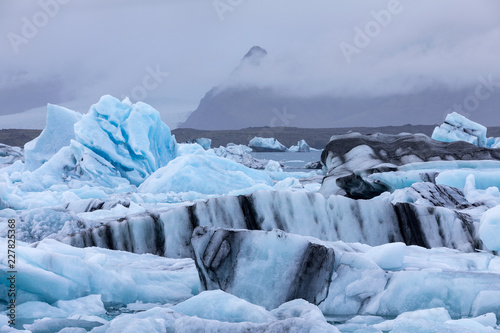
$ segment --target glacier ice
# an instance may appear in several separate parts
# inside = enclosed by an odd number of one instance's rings
[[[488,249],[496,251],[500,251],[500,206],[495,206],[497,207],[492,208],[484,213],[481,218],[481,225],[479,231],[480,237],[484,244]]]
[[[24,155],[23,151],[21,148],[17,147],[13,147],[0,143],[0,168],[3,168],[23,159]]]
[[[277,309],[269,311],[221,291],[209,291],[200,294],[185,302],[171,308],[156,307],[143,312],[122,315],[102,326],[94,329],[92,333],[124,333],[147,332],[215,332],[225,333],[252,332],[302,332],[339,333],[338,329],[327,323],[321,312],[317,307],[302,300],[285,303]],[[219,313],[212,310],[217,308],[225,309]],[[236,307],[230,308],[230,304]]]
[[[202,149],[208,150],[211,148],[212,140],[208,138],[198,138],[196,139],[187,141],[186,143],[188,144],[192,144],[194,143],[198,144],[204,148]]]
[[[487,131],[486,127],[470,120],[456,112],[453,112],[447,115],[443,124],[435,128],[432,134],[432,139],[445,142],[464,141],[480,147],[487,147],[487,140],[486,135]]]
[[[282,172],[282,166],[280,162],[272,160],[269,160],[265,168],[265,171],[270,172]]]
[[[318,306],[326,314],[332,316],[351,316],[357,314],[388,317],[395,317],[404,312],[441,307],[445,318],[439,321],[487,314],[492,307],[480,306],[483,295],[489,292],[495,292],[500,286],[499,258],[489,253],[472,253],[466,255],[455,250],[445,249],[426,249],[398,244],[388,244],[377,247],[339,242],[330,243],[307,237],[289,234],[274,230],[270,232],[208,228],[199,228],[194,231],[192,240],[203,288],[223,290],[253,303],[272,309],[291,298],[303,298]],[[496,316],[500,314],[500,306],[493,310]],[[493,304],[500,304],[499,299]]]
[[[251,169],[233,161],[216,156],[208,155],[193,154],[178,157],[152,174],[144,183],[140,185],[138,191],[143,193],[182,192],[187,192],[191,191],[204,194],[226,194],[233,190],[249,188],[257,184],[273,185],[271,178],[261,171]]]
[[[280,171],[277,161],[264,170],[268,161],[255,159],[247,146],[235,145],[205,150],[206,142],[179,145],[151,106],[105,96],[84,115],[49,104],[47,127],[41,135],[24,149],[0,145],[0,247],[6,247],[7,219],[16,219],[19,318],[28,330],[61,332],[214,331],[229,332],[248,331],[401,332],[496,332],[500,305],[500,274],[498,221],[500,201],[499,157],[498,138],[487,138],[481,127],[455,117],[452,134],[458,142],[439,142],[422,135],[349,134],[333,137],[321,159],[329,173],[319,195],[320,174]],[[5,296],[0,296],[0,331],[19,331],[6,326]],[[0,277],[5,277],[7,257],[0,254]],[[317,251],[334,254],[332,266],[319,255]],[[299,265],[312,252],[316,265]],[[1,281],[0,295],[6,295],[6,281]],[[193,231],[207,230],[206,234],[193,237]],[[199,293],[210,283],[215,289]],[[284,302],[299,295],[309,301],[298,299]],[[351,199],[357,195],[368,200]],[[217,289],[222,286],[231,294]]]
[[[253,157],[250,153],[253,150],[247,146],[243,145],[237,145],[230,143],[225,147],[221,146],[221,147],[212,149],[216,156],[218,156],[229,159],[244,165],[250,168],[259,169],[264,169],[267,163],[267,160],[257,159]]]
[[[89,112],[82,117],[74,126],[75,136],[77,141],[97,154],[113,165],[120,174],[135,185],[139,185],[150,175],[159,168],[164,166],[171,160],[176,157],[177,143],[171,135],[170,129],[161,121],[159,112],[147,104],[140,102],[132,105],[126,101],[122,102],[111,96],[107,95],[102,97],[99,102],[91,107]]]
[[[443,207],[429,207],[407,202],[390,203],[379,200],[355,200],[340,196],[331,196],[327,198],[319,194],[302,191],[275,191],[261,190],[250,194],[235,196],[225,196],[173,207],[166,207],[153,213],[138,214],[109,220],[104,224],[66,236],[60,234],[59,239],[74,246],[99,246],[107,248],[133,251],[146,250],[150,253],[156,253],[175,258],[193,257],[190,242],[192,232],[196,226],[209,226],[269,231],[275,228],[292,233],[310,236],[329,241],[359,242],[371,245],[380,245],[393,242],[399,242],[426,247],[448,247],[470,252],[483,247],[478,234],[479,220],[475,220],[476,216]],[[146,242],[145,235],[149,235],[150,242]]]
[[[358,170],[346,176],[342,176],[335,179],[336,185],[340,188],[344,190],[349,197],[367,199],[375,197],[386,191],[394,192],[395,190],[407,188],[417,183],[428,182],[463,189],[465,188],[466,180],[469,175],[473,175],[476,180],[476,187],[479,189],[486,189],[490,187],[500,187],[500,181],[498,173],[500,169],[500,161],[437,161],[431,162],[412,163],[397,167],[381,167],[363,170]]]
[[[389,171],[398,167],[398,170],[403,170],[406,164],[412,165],[419,164],[431,169],[440,166],[428,162],[437,163],[441,161],[472,161],[478,165],[480,161],[492,160],[500,161],[500,150],[484,148],[462,141],[450,142],[442,142],[434,140],[422,134],[409,135],[411,134],[388,135],[384,134],[362,135],[358,133],[350,133],[345,135],[334,136],[322,152],[321,160],[327,171],[327,175],[323,181],[322,187],[319,192],[326,196],[333,194],[341,194],[346,192],[336,184],[339,177],[352,176],[352,180],[359,180],[354,176],[359,173],[369,174],[381,171]],[[417,174],[410,181],[423,181],[422,177]],[[400,185],[406,187],[412,184],[407,182]]]
[[[25,165],[27,170],[33,171],[37,169],[46,162],[62,148],[69,145],[71,140],[75,139],[74,125],[82,118],[82,114],[57,105],[48,104],[47,109],[47,113],[46,126],[40,135],[33,140],[25,144],[24,148],[25,154]]]
[[[190,316],[196,316],[200,318],[209,319],[227,322],[245,322],[260,323],[272,320],[272,316],[264,307],[256,305],[221,290],[211,290],[209,291],[204,291],[197,295],[187,300],[172,307],[172,309],[180,313]]]
[[[320,245],[311,243],[302,237],[275,230],[269,232],[259,231],[212,229],[205,227],[199,227],[193,231],[192,242],[202,287],[206,290],[221,289],[234,295],[270,309],[276,308],[281,304],[291,300],[301,298],[318,305],[326,298],[328,284],[335,260],[333,251]],[[255,274],[257,271],[266,272],[262,275]]]
[[[91,295],[99,295],[104,303],[112,303],[125,304],[137,301],[150,302],[178,303],[190,297],[199,290],[199,282],[197,273],[192,259],[168,259],[148,254],[140,255],[131,253],[94,248],[79,249],[45,238],[34,247],[30,247],[19,242],[16,251],[16,267],[19,273],[16,283],[18,304],[35,301],[52,304],[59,301],[68,301]],[[0,266],[3,273],[7,271],[7,255],[5,251],[0,254],[1,261]],[[81,304],[85,300],[86,304],[80,307],[90,312],[90,304],[95,303],[95,299],[87,298],[76,302]],[[79,308],[71,303],[59,302],[58,308],[64,310]],[[0,284],[1,294],[6,295],[6,279],[2,278]],[[6,238],[0,238],[0,245],[7,248]]]
[[[312,149],[310,147],[305,140],[301,140],[299,141],[298,141],[297,145],[294,145],[289,148],[289,151],[298,152],[308,152]]]
[[[287,148],[277,140],[274,138],[269,138],[255,137],[249,141],[249,145],[248,145],[253,151],[260,152],[277,152],[275,151],[282,152],[287,151]]]

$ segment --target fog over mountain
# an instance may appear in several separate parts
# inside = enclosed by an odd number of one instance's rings
[[[453,104],[470,105],[462,113],[473,120],[490,125],[500,125],[500,113],[494,111],[500,89],[500,43],[499,1],[484,0],[400,1],[395,0],[353,1],[312,0],[306,3],[297,0],[211,1],[192,0],[152,1],[144,2],[128,0],[88,1],[45,0],[32,2],[0,1],[0,128],[43,128],[47,103],[57,104],[84,113],[105,94],[147,102],[160,111],[163,121],[173,128],[197,110],[184,125],[228,128],[251,126],[261,117],[260,124],[270,125],[274,116],[273,109],[284,110],[297,115],[288,125],[331,127],[349,125],[365,126],[396,123],[440,123]],[[240,63],[243,56],[256,44],[267,51]],[[201,114],[216,125],[195,122]],[[312,123],[320,114],[322,119]],[[485,88],[483,81],[491,81]]]
[[[261,126],[285,126],[313,128],[398,125],[409,124],[436,124],[442,122],[445,116],[453,110],[488,124],[495,118],[500,106],[500,89],[495,89],[498,83],[487,77],[482,77],[479,84],[458,89],[453,89],[443,83],[436,83],[406,91],[403,85],[395,91],[384,91],[388,87],[381,87],[370,93],[362,95],[349,93],[341,94],[331,91],[326,86],[314,93],[306,88],[299,91],[300,77],[288,83],[267,80],[269,71],[280,71],[279,64],[274,63],[277,67],[271,68],[268,60],[267,51],[255,45],[243,58],[240,64],[224,82],[210,90],[201,101],[198,107],[180,127],[214,130],[236,129]],[[476,90],[479,95],[484,94],[487,98],[476,97]]]

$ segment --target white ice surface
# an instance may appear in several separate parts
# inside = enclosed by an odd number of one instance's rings
[[[210,155],[193,154],[178,157],[170,162],[167,166],[161,168],[151,175],[139,188],[139,192],[144,193],[188,192],[191,191],[208,195],[213,194],[226,194],[234,190],[238,190],[248,188],[258,184],[262,184],[272,186],[273,182],[267,174],[257,170],[251,169],[233,161],[216,156]]]
[[[445,120],[445,123],[435,128],[432,135],[432,139],[445,142],[462,141],[468,142],[481,147],[487,147],[487,141],[486,134],[487,130],[484,126],[474,122],[455,112],[452,113],[448,114]]]
[[[70,141],[75,139],[74,126],[81,118],[83,114],[56,105],[48,104],[47,109],[47,114],[46,127],[38,137],[31,141],[25,144],[24,148],[25,154],[25,161],[26,169],[30,171],[36,170],[62,148],[70,144]]]
[[[76,140],[103,158],[114,166],[122,176],[126,178],[134,185],[139,185],[156,170],[164,166],[171,160],[177,156],[177,144],[168,127],[161,121],[159,112],[147,104],[140,102],[132,105],[126,102],[122,102],[111,96],[107,95],[102,97],[100,101],[91,107],[89,112],[83,116],[81,120],[74,125]]]
[[[149,254],[140,255],[127,252],[109,250],[98,248],[75,248],[50,239],[44,239],[34,248],[18,242],[16,252],[16,268],[19,273],[17,277],[17,301],[19,305],[29,301],[39,301],[51,304],[63,300],[73,300],[77,298],[94,294],[100,294],[103,302],[124,304],[140,301],[151,303],[155,302],[172,303],[177,303],[186,299],[197,293],[199,281],[197,272],[192,259],[170,259]],[[7,271],[7,256],[5,250],[0,255],[0,267],[3,272]],[[7,295],[6,288],[7,281],[2,273],[2,280],[0,285],[2,300]],[[0,238],[0,246],[7,248],[7,242],[5,238]],[[69,303],[58,303],[66,309],[63,305]]]
[[[492,208],[483,214],[481,218],[481,223],[479,231],[481,239],[486,247],[491,250],[496,251],[500,251],[500,206],[495,206],[497,207]]]
[[[250,148],[254,147],[257,148],[266,149],[274,151],[287,151],[287,148],[277,140],[274,138],[270,138],[254,137],[254,138],[250,140],[249,145]]]

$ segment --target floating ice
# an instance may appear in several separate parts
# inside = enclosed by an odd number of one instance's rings
[[[0,169],[4,167],[12,164],[17,161],[20,161],[23,157],[23,152],[21,148],[17,147],[13,147],[0,143]]]
[[[25,144],[24,148],[25,152],[25,161],[26,169],[32,171],[37,169],[51,158],[62,148],[69,145],[71,140],[75,139],[74,125],[82,118],[82,114],[57,105],[48,104],[47,111],[46,127],[38,137],[31,141]]]
[[[178,148],[177,152],[178,156],[188,155],[193,154],[198,154],[205,155],[206,153],[205,149],[200,145],[196,143],[184,143],[182,144],[178,144]]]
[[[481,220],[481,225],[479,231],[481,239],[486,247],[491,250],[496,251],[500,251],[500,205],[489,210],[482,215]]]
[[[499,299],[490,296],[489,303],[485,303],[485,295],[498,293],[500,285],[500,258],[488,253],[476,253],[466,254],[450,249],[425,249],[401,244],[389,244],[377,247],[339,242],[330,243],[311,238],[274,231],[270,232],[205,228],[196,228],[192,241],[203,287],[210,289],[221,289],[254,303],[273,309],[290,298],[303,298],[319,306],[323,313],[333,316],[350,316],[358,314],[375,316],[394,317],[401,315],[399,319],[432,318],[442,323],[453,318],[472,317],[492,312],[496,315],[500,314]],[[425,311],[400,315],[404,312],[436,308],[443,308],[433,311]]]
[[[269,176],[260,171],[248,168],[233,161],[216,156],[210,155],[197,155],[181,156],[173,160],[166,166],[158,170],[145,181],[139,188],[139,192],[145,193],[186,192],[191,191],[204,194],[226,194],[231,191],[236,190],[240,190],[251,187],[258,184],[262,184],[272,186],[273,182]]]
[[[273,138],[254,137],[249,143],[249,147],[254,151],[261,152],[275,152],[277,151],[282,152],[287,151],[287,148],[277,140]]]
[[[196,316],[201,318],[221,321],[226,322],[244,322],[261,323],[271,321],[273,317],[264,307],[256,305],[220,290],[213,290],[209,291],[205,291],[173,307],[174,310],[189,316]]]
[[[66,311],[85,309],[85,314],[96,314],[101,310],[95,298],[89,297],[78,300],[74,299],[98,293],[105,303],[127,304],[137,301],[150,302],[177,303],[190,297],[198,291],[199,279],[193,261],[189,259],[169,259],[149,254],[141,255],[125,252],[93,248],[78,249],[58,242],[54,240],[44,239],[34,248],[18,243],[16,250],[16,267],[18,272],[16,284],[18,305],[32,301],[37,301],[52,304],[56,301],[57,308]],[[0,267],[3,272],[7,271],[7,255],[5,251],[0,254]],[[0,289],[1,295],[7,295],[6,288],[7,281],[2,274]],[[0,245],[6,249],[8,241],[4,238],[0,238]],[[57,302],[62,300],[74,300],[70,302]]]
[[[319,192],[326,196],[333,194],[344,194],[346,189],[338,187],[337,180],[341,177],[349,177],[354,181],[352,185],[357,186],[359,176],[363,177],[372,174],[376,174],[393,169],[400,171],[405,171],[405,165],[409,165],[410,170],[415,170],[414,165],[423,165],[422,169],[440,169],[439,163],[445,163],[449,161],[458,161],[452,169],[461,163],[470,161],[478,167],[490,160],[500,161],[500,150],[481,148],[463,141],[451,142],[442,142],[433,140],[422,134],[409,135],[411,134],[387,135],[383,134],[363,135],[356,133],[351,133],[346,135],[334,136],[322,152],[321,160],[328,172]],[[413,182],[427,181],[426,176],[423,171],[410,173],[404,177],[395,177],[398,182],[394,188],[409,187]],[[452,162],[447,166],[453,166]],[[384,191],[378,191],[379,195]]]
[[[279,308],[270,311],[229,294],[219,291],[207,291],[171,308],[158,307],[134,314],[125,314],[118,317],[107,324],[92,331],[94,333],[124,333],[147,332],[218,332],[223,333],[246,332],[301,332],[340,333],[333,325],[328,324],[318,307],[303,300],[297,300],[282,304]]]
[[[445,122],[441,125],[435,128],[432,135],[432,139],[445,142],[462,141],[468,142],[480,147],[487,147],[487,141],[486,136],[487,128],[470,120],[454,111],[446,116]]]
[[[294,145],[289,148],[289,151],[298,152],[309,152],[311,149],[309,145],[307,144],[305,140],[302,140],[298,141],[297,145]]]
[[[268,232],[258,231],[211,229],[204,227],[198,227],[193,233],[192,242],[198,269],[202,278],[202,287],[206,290],[221,289],[255,304],[261,305],[269,309],[273,309],[290,300],[300,298],[318,304],[326,298],[326,292],[335,260],[333,251],[317,244],[313,244],[303,237],[276,230]]]
[[[246,146],[242,145],[237,145],[230,143],[225,147],[221,146],[221,147],[212,149],[216,156],[218,156],[235,161],[236,162],[244,165],[250,168],[259,169],[264,169],[267,163],[267,160],[257,159],[251,155],[252,149]]]
[[[133,185],[139,185],[156,170],[164,166],[177,155],[177,145],[175,138],[171,136],[170,129],[161,121],[159,112],[145,103],[139,102],[133,105],[126,102],[121,102],[112,96],[106,95],[101,98],[99,102],[91,107],[89,112],[83,116],[81,120],[74,125],[76,140],[97,154],[113,165],[123,177],[127,178]]]
[[[281,167],[281,163],[277,162],[279,161],[269,160],[265,168],[265,171],[272,172],[281,172],[283,171]]]

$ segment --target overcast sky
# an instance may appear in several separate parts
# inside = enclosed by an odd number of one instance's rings
[[[450,89],[462,89],[480,84],[479,77],[492,76],[493,81],[500,82],[500,0],[420,0],[416,1],[336,0],[102,0],[48,0],[32,1],[0,0],[0,128],[43,128],[46,103],[58,104],[84,113],[105,94],[141,98],[161,112],[163,120],[172,127],[185,118],[209,89],[224,82],[231,84],[247,83],[278,87],[292,94],[326,94],[360,96],[376,96],[444,86]],[[239,75],[237,80],[226,81],[245,53],[255,44],[265,48],[269,54],[260,71]]]

